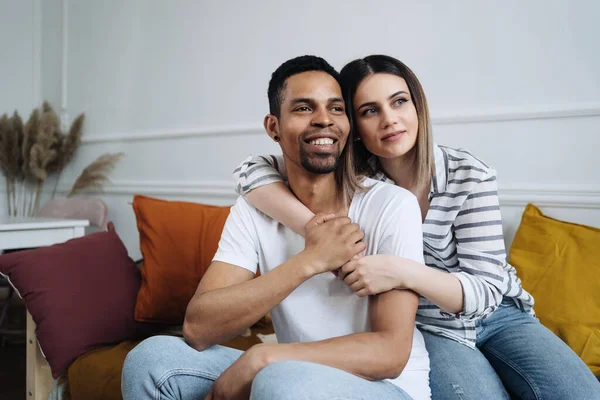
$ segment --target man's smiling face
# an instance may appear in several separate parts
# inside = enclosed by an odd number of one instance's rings
[[[308,71],[291,76],[286,80],[283,98],[281,100],[281,111],[279,119],[280,143],[283,152],[288,160],[312,173],[321,174],[328,174],[335,170],[349,133],[350,125],[345,110],[341,89],[336,79],[327,73],[320,71]]]

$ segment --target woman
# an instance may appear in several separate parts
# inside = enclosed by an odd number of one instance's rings
[[[495,170],[466,151],[435,145],[432,140],[427,102],[419,81],[408,67],[390,56],[374,55],[348,63],[341,71],[342,87],[352,125],[358,172],[394,183],[412,192],[418,198],[422,215],[425,265],[395,256],[375,255],[354,259],[343,266],[338,274],[360,297],[393,289],[411,289],[421,295],[417,319],[431,357],[430,383],[433,399],[498,399],[511,397],[546,399],[600,399],[600,385],[587,367],[573,351],[534,317],[532,296],[524,290],[514,268],[506,262]],[[293,195],[284,183],[283,161],[273,156],[248,158],[235,172],[238,182],[238,191],[259,209],[302,235],[305,224],[314,216]]]

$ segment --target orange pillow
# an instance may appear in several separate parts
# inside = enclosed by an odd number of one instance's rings
[[[140,236],[140,246],[144,261],[141,269],[142,281],[135,306],[135,317],[136,321],[172,324],[183,324],[186,308],[217,250],[222,231],[230,210],[230,206],[218,206],[176,201],[167,201],[136,195],[133,201],[133,206],[137,221],[137,225]]]

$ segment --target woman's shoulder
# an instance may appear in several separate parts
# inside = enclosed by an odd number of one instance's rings
[[[447,182],[458,179],[468,179],[472,180],[477,179],[486,179],[493,175],[495,176],[496,172],[494,168],[482,160],[467,149],[461,148],[454,148],[438,145],[439,154],[436,158],[436,170],[442,170],[446,174]]]
[[[461,205],[469,197],[468,195],[483,192],[490,194],[497,192],[496,174],[496,170],[474,155],[468,150],[460,148],[453,148],[442,146],[437,146],[436,151],[435,163],[436,167],[435,178],[432,183],[432,198],[440,198],[444,205],[453,207]]]

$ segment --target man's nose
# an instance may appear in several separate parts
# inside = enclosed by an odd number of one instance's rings
[[[327,127],[333,125],[333,120],[327,109],[319,108],[315,113],[312,122],[313,125],[321,127]]]

